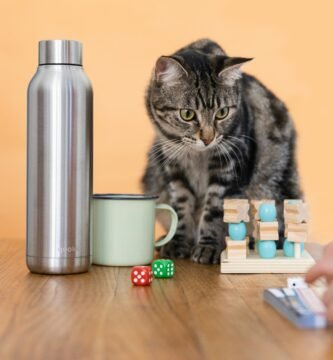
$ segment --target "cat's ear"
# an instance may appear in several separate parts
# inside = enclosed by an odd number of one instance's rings
[[[182,65],[174,58],[166,56],[161,56],[157,61],[155,67],[155,79],[157,82],[166,83],[172,85],[178,82],[183,76],[189,75]]]
[[[237,79],[241,78],[241,71],[240,69],[243,64],[249,61],[253,60],[253,58],[232,57],[228,57],[223,59],[220,63],[221,68],[218,73],[218,77],[224,84],[229,85],[233,85]]]

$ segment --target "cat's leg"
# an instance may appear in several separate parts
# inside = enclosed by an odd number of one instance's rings
[[[178,216],[178,225],[176,233],[173,239],[165,245],[161,247],[160,251],[161,257],[174,258],[189,258],[194,242],[196,231],[196,226],[194,218],[195,204],[195,199],[191,191],[184,185],[182,181],[173,181],[168,185],[169,193],[169,203],[175,210]]]
[[[198,233],[198,241],[192,252],[191,259],[195,262],[203,264],[208,264],[212,263],[215,264],[219,263],[221,251],[225,249],[225,230],[226,228],[223,222],[223,197],[226,189],[222,186],[217,184],[212,184],[207,190],[204,207],[200,219]]]

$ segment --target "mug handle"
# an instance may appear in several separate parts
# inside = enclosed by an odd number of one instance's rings
[[[170,241],[172,239],[176,232],[178,223],[178,218],[177,214],[174,209],[170,206],[166,204],[156,204],[156,209],[169,211],[171,216],[171,224],[168,232],[165,237],[155,242],[155,246],[159,247],[164,245]]]

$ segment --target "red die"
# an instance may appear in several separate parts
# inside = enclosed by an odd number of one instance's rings
[[[132,268],[131,275],[131,280],[134,285],[142,285],[140,286],[150,285],[152,281],[153,276],[152,275],[152,270],[151,266],[135,266]]]

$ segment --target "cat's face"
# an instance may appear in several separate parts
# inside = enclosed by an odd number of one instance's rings
[[[202,151],[211,149],[222,141],[224,135],[231,131],[234,123],[237,119],[237,112],[240,101],[237,80],[241,75],[239,68],[241,64],[250,59],[221,56],[210,57],[203,55],[196,55],[190,54],[180,59],[162,57],[157,61],[153,86],[150,101],[156,128],[165,139],[177,141],[195,150]]]

